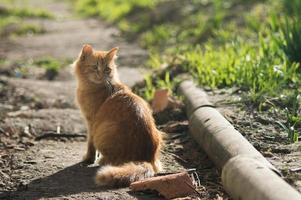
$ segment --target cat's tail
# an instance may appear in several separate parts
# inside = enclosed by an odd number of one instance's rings
[[[158,160],[156,163],[152,164],[148,162],[130,162],[119,166],[115,166],[107,165],[101,168],[100,169],[97,173],[95,178],[96,184],[101,186],[118,187],[124,187],[128,186],[133,182],[154,176],[155,172],[156,172],[161,168],[160,163]]]

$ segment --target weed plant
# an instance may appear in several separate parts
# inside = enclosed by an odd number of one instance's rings
[[[30,8],[21,8],[17,7],[14,3],[14,1],[2,1],[4,2],[0,2],[0,35],[4,36],[9,35],[15,34],[16,35],[21,35],[29,33],[35,34],[36,33],[43,33],[45,30],[41,27],[37,25],[26,23],[24,23],[24,19],[29,18],[53,18],[53,15],[47,11],[42,9]]]
[[[263,104],[270,101],[275,106],[280,108],[286,115],[286,121],[279,121],[285,129],[291,142],[297,141],[301,130],[301,110],[300,105],[301,71],[300,67],[301,61],[301,0],[281,0],[277,1],[269,0],[260,1],[256,0],[249,1],[243,0],[188,0],[179,1],[149,0],[136,1],[132,0],[117,1],[77,0],[76,10],[89,16],[99,16],[117,25],[127,34],[134,34],[139,43],[149,50],[151,54],[149,63],[152,68],[157,68],[167,63],[171,68],[174,63],[170,61],[177,59],[177,65],[182,67],[182,69],[192,75],[201,86],[208,86],[212,88],[237,87],[243,91],[246,97],[245,101],[261,110]],[[146,86],[143,93],[147,100],[151,98],[156,88],[168,88],[172,91],[176,84],[168,73],[162,80],[154,79],[150,76],[146,76]]]

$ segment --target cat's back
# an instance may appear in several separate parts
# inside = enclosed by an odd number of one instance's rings
[[[118,149],[132,149],[132,152],[127,152],[127,155],[132,157],[128,160],[146,160],[148,161],[153,160],[161,141],[160,133],[157,129],[151,111],[147,102],[137,95],[128,90],[122,90],[117,92],[108,98],[101,107],[98,112],[94,126],[94,141],[96,145],[103,149],[109,149],[111,154],[118,143]],[[118,155],[122,154],[118,151]]]
[[[130,161],[145,161],[150,162],[156,160],[157,153],[161,142],[160,132],[157,129],[154,122],[151,111],[147,103],[140,97],[136,95],[129,90],[121,90],[109,97],[107,99],[101,107],[98,112],[95,123],[93,126],[94,144],[103,154],[114,155],[119,158],[117,163],[124,163]]]
[[[152,120],[152,113],[147,102],[127,88],[122,89],[106,99],[106,100],[101,107],[99,111],[100,116],[104,116],[107,120],[121,121],[134,120]]]

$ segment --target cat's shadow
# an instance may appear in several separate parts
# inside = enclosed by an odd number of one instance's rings
[[[82,192],[100,192],[105,189],[103,188],[96,187],[93,179],[98,168],[99,167],[90,167],[86,166],[82,163],[78,163],[71,166],[65,168],[53,174],[46,177],[39,178],[32,181],[18,190],[14,192],[9,192],[6,194],[9,199],[32,199],[51,198],[81,193]]]
[[[21,199],[32,200],[54,198],[54,199],[67,197],[71,195],[75,195],[75,198],[85,198],[85,196],[88,198],[92,196],[96,198],[107,199],[112,199],[108,193],[110,191],[114,193],[114,189],[110,188],[100,187],[95,184],[94,179],[97,170],[100,166],[96,166],[88,167],[82,163],[78,163],[71,166],[65,168],[51,175],[34,180],[25,186],[16,191],[5,192],[0,195],[0,199]],[[137,198],[138,199],[154,199],[150,197],[152,196],[137,195],[129,192],[125,192],[129,195]],[[93,193],[88,195],[80,196],[84,193]],[[115,191],[121,195],[122,193]]]

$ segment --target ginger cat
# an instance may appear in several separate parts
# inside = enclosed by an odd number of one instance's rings
[[[77,101],[81,111],[86,121],[88,133],[88,146],[86,155],[83,160],[88,163],[93,163],[95,159],[96,151],[100,152],[102,156],[100,162],[103,167],[97,172],[95,180],[98,185],[112,186],[115,187],[128,186],[131,182],[153,176],[160,168],[160,164],[159,157],[161,141],[161,134],[157,129],[155,125],[151,110],[148,105],[143,99],[131,92],[132,91],[119,80],[116,66],[114,61],[118,48],[114,48],[109,51],[95,51],[89,44],[84,46],[78,58],[75,62],[75,74],[78,82],[77,91]]]

